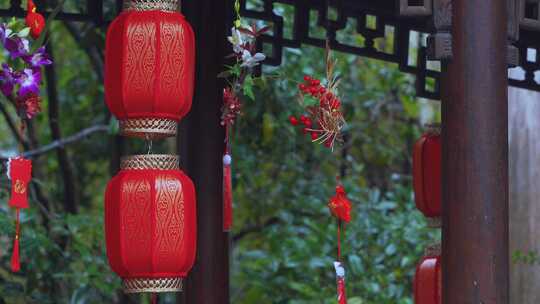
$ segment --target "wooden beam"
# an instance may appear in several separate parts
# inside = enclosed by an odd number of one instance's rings
[[[232,25],[232,8],[229,1],[197,0],[195,1],[184,1],[182,10],[194,29],[197,43],[195,95],[191,112],[181,125],[180,146],[181,162],[195,184],[197,192],[197,210],[198,230],[197,257],[195,266],[191,272],[184,287],[184,292],[179,297],[179,303],[194,304],[229,304],[229,234],[222,231],[222,160],[225,134],[220,122],[223,89],[225,83],[216,76],[222,71],[226,54],[228,53],[228,43],[226,38]]]
[[[508,177],[507,58],[507,21],[506,2],[498,0],[453,0],[453,60],[443,67],[442,87],[443,151],[443,304],[487,303],[494,304],[507,304],[509,300],[508,207]]]

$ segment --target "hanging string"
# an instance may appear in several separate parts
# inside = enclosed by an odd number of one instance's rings
[[[340,237],[341,225],[341,220],[338,219],[337,236],[337,261],[340,262],[341,262],[341,241]]]
[[[152,140],[148,135],[146,135],[145,142],[145,144],[147,149],[147,153],[149,156],[152,152],[153,141]]]
[[[11,260],[11,268],[13,272],[19,272],[20,270],[20,251],[19,247],[20,231],[20,208],[16,208],[16,229],[12,255]]]

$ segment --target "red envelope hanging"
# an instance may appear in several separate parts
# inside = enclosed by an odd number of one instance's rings
[[[13,158],[8,161],[8,176],[11,181],[11,197],[9,201],[10,207],[19,208],[29,208],[28,199],[28,184],[31,179],[31,175],[32,165],[31,161],[23,158]]]
[[[8,162],[8,171],[7,173],[8,177],[11,181],[11,197],[9,201],[9,206],[16,208],[16,232],[13,247],[13,251],[11,261],[11,267],[13,272],[18,272],[20,269],[20,251],[19,247],[20,231],[20,208],[29,208],[28,197],[28,185],[31,179],[32,173],[31,174],[32,166],[31,161],[18,156],[17,158],[11,158]]]

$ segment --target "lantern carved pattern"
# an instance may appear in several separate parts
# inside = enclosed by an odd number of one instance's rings
[[[194,265],[196,246],[196,220],[195,191],[193,183],[179,168],[178,156],[149,154],[123,158],[121,165],[121,170],[108,184],[105,199],[105,216],[107,251],[110,266],[123,280],[123,290],[127,293],[150,292],[181,292],[183,280]],[[195,55],[193,30],[180,13],[178,0],[124,0],[124,10],[112,23],[108,31],[106,42],[105,92],[107,105],[119,121],[121,135],[144,138],[148,140],[176,135],[178,121],[189,112],[193,96]]]
[[[415,196],[415,201],[417,208],[431,221],[430,225],[435,227],[440,226],[442,191],[441,167],[442,155],[442,151],[440,135],[440,129],[436,126],[430,126],[428,130],[415,144],[413,154],[413,184]]]
[[[159,292],[182,291],[182,281],[193,265],[195,258],[196,236],[196,219],[195,190],[192,182],[178,167],[178,156],[144,155],[127,157],[123,159],[120,172],[112,179],[107,188],[105,203],[105,214],[107,253],[111,267],[123,280],[124,291],[128,293],[135,292]]]
[[[178,121],[187,114],[191,107],[193,92],[195,52],[193,31],[190,25],[178,11],[178,0],[161,1],[138,0],[124,2],[125,11],[113,21],[108,31],[106,42],[105,94],[108,107],[120,122],[120,130],[123,135],[147,138],[156,138],[176,135]]]
[[[417,266],[414,281],[414,304],[442,304],[442,278],[440,248],[440,244],[438,244],[427,248],[425,256]]]

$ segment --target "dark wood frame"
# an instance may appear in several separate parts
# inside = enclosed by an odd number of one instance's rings
[[[247,8],[245,0],[241,0],[242,14],[247,17],[273,23],[274,32],[261,38],[259,47],[269,43],[273,49],[265,64],[280,65],[283,47],[298,48],[305,44],[323,47],[324,40],[310,35],[311,13],[317,14],[316,23],[327,30],[331,45],[336,50],[397,63],[400,69],[417,77],[417,92],[419,96],[442,100],[443,124],[443,264],[444,304],[479,303],[508,303],[509,258],[508,253],[508,177],[507,84],[519,87],[540,91],[540,84],[535,81],[534,73],[540,70],[540,60],[528,61],[527,56],[528,49],[534,49],[540,57],[539,21],[524,16],[523,12],[517,16],[509,15],[507,4],[522,5],[524,0],[452,0],[453,10],[451,31],[445,27],[444,43],[451,34],[450,49],[443,49],[450,60],[442,63],[442,72],[428,69],[427,48],[422,46],[418,52],[418,64],[408,64],[410,32],[433,33],[440,30],[437,19],[433,20],[429,10],[404,8],[404,0],[264,0],[262,10]],[[185,0],[183,10],[197,33],[197,83],[193,110],[182,124],[179,149],[186,169],[197,185],[198,195],[198,248],[197,263],[187,283],[186,290],[178,303],[229,303],[229,235],[221,231],[222,211],[221,159],[223,148],[224,131],[219,122],[223,83],[216,76],[222,68],[227,50],[226,37],[232,21],[232,0]],[[63,20],[89,22],[105,26],[111,20],[104,20],[102,0],[88,0],[85,14],[61,13],[57,18]],[[363,46],[351,46],[337,40],[336,33],[344,28],[350,18],[360,23],[356,31],[367,39]],[[507,79],[508,42],[519,49],[519,65],[525,72],[525,79]],[[294,7],[293,38],[284,37],[284,19],[273,12],[275,3]],[[375,48],[374,40],[385,36],[386,27],[393,27],[395,49],[389,54]],[[0,9],[0,16],[25,16],[18,0],[12,0],[10,9]],[[522,27],[515,36],[509,34],[508,23],[517,21]],[[364,26],[367,16],[374,16],[377,20],[375,29]],[[327,20],[328,8],[337,10],[337,20]],[[433,14],[447,0],[434,0]],[[432,90],[426,89],[426,81],[429,77],[436,82]],[[120,10],[122,0],[109,0]],[[399,16],[400,10],[408,16]],[[45,1],[35,1],[42,6]]]

